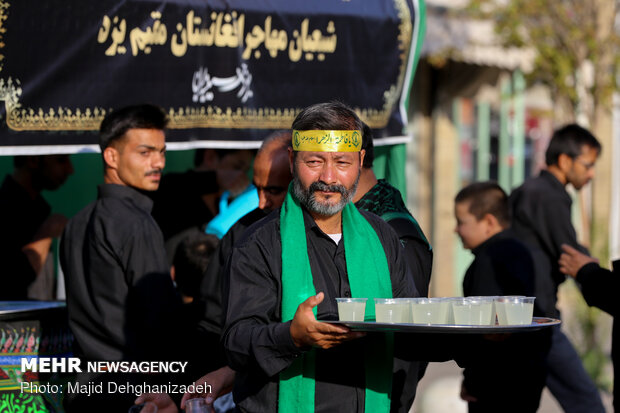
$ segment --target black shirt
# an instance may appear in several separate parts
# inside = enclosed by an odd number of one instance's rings
[[[620,260],[613,262],[613,271],[605,269],[594,263],[587,264],[580,269],[576,278],[580,284],[583,295],[588,305],[597,307],[608,313],[614,317],[612,337],[612,348],[611,353],[612,357],[614,374],[613,399],[614,411],[620,411],[620,389],[618,383],[620,376],[620,325],[618,325],[618,317],[620,304],[617,298],[617,293],[620,288]]]
[[[243,238],[234,248],[230,261],[230,289],[228,299],[226,324],[223,341],[230,366],[238,372],[234,392],[235,403],[244,411],[261,412],[273,412],[277,411],[278,387],[278,374],[302,353],[294,344],[290,335],[290,321],[283,323],[281,319],[281,276],[282,268],[279,209],[248,229]],[[363,355],[364,339],[357,339],[328,350],[317,350],[315,392],[315,411],[346,412],[364,411],[364,378]],[[338,315],[335,298],[351,296],[346,267],[343,241],[336,245],[332,239],[322,232],[308,213],[303,211],[307,237],[308,255],[316,291],[325,293],[325,298],[317,309],[317,319],[337,319]],[[375,215],[360,211],[376,231],[384,248],[390,272],[394,297],[410,297],[417,294],[405,262],[399,240],[391,228]]]
[[[182,173],[170,173],[163,176],[158,190],[148,195],[155,201],[151,213],[160,227],[166,241],[183,230],[192,227],[199,227],[210,221],[214,216],[201,197],[206,194],[217,192],[218,188],[215,171],[197,171],[192,170]]]
[[[504,230],[486,240],[472,251],[476,257],[467,270],[463,280],[463,291],[465,296],[523,295],[528,296],[533,296],[535,287],[534,276],[534,262],[526,246],[514,237],[509,230]]]
[[[91,360],[159,360],[170,357],[172,350],[172,342],[176,337],[174,325],[178,325],[178,310],[181,302],[175,291],[166,258],[161,231],[151,216],[152,201],[145,195],[130,187],[110,184],[100,185],[98,200],[90,204],[71,219],[65,229],[61,246],[61,260],[66,282],[69,323],[76,339],[78,355]]]
[[[512,210],[512,228],[519,239],[538,248],[547,254],[551,262],[553,278],[557,286],[567,278],[560,273],[557,261],[562,253],[561,244],[568,244],[586,253],[586,249],[577,242],[576,232],[571,222],[571,211],[572,201],[563,184],[550,172],[543,170],[538,177],[531,178],[512,192],[509,198]]]
[[[506,335],[500,339],[486,340],[482,337],[477,341],[473,341],[467,348],[470,357],[460,364],[465,367],[463,384],[469,394],[476,397],[479,401],[470,404],[470,408],[477,407],[476,411],[496,412],[500,403],[509,403],[503,410],[513,412],[534,412],[538,409],[541,393],[545,384],[546,372],[543,361],[549,344],[549,331]],[[535,291],[535,278],[534,261],[529,249],[512,234],[511,230],[504,230],[488,239],[473,250],[475,258],[467,271],[463,281],[463,291],[465,296],[521,295],[532,296]],[[511,371],[498,381],[497,371]],[[542,315],[536,299],[534,315],[538,316]]]
[[[576,233],[571,221],[571,209],[572,201],[563,184],[550,172],[543,170],[538,177],[528,179],[518,188],[512,192],[509,199],[512,211],[512,228],[517,238],[541,252],[539,260],[535,255],[535,263],[537,267],[537,276],[542,278],[536,281],[543,287],[551,291],[544,291],[545,296],[553,300],[553,308],[557,301],[557,288],[566,278],[559,270],[558,261],[562,252],[561,245],[566,243],[583,252],[588,251],[577,242]],[[537,287],[537,296],[544,293]]]
[[[32,241],[35,234],[41,225],[50,214],[50,207],[40,194],[34,200],[9,174],[5,179],[0,190],[0,211],[2,234],[0,238],[0,257],[3,267],[1,280],[2,288],[0,288],[0,300],[27,300],[27,287],[35,280],[36,275],[27,257],[22,251],[23,246]]]
[[[226,270],[226,266],[234,245],[241,239],[243,234],[247,228],[267,215],[263,210],[256,208],[238,220],[228,231],[220,241],[216,250],[213,254],[203,278],[200,283],[199,292],[199,296],[196,301],[195,307],[201,314],[200,328],[208,332],[221,334],[224,318],[222,311],[222,299],[224,291],[228,292],[228,286]]]

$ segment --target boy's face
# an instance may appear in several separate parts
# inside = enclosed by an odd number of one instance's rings
[[[470,204],[469,200],[464,202],[455,203],[455,215],[457,223],[455,231],[459,236],[462,242],[464,248],[471,250],[475,248],[485,241],[490,237],[489,230],[489,225],[486,219],[479,220],[472,214],[469,212]]]

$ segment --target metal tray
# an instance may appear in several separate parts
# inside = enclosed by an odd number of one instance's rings
[[[466,334],[491,334],[514,333],[536,331],[562,323],[559,319],[540,317],[533,317],[532,323],[528,325],[506,325],[482,326],[460,325],[447,324],[445,325],[431,325],[407,323],[388,323],[366,322],[347,322],[320,320],[318,321],[339,325],[343,325],[354,331],[381,332],[431,333]]]

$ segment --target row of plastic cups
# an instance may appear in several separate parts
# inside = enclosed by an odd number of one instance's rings
[[[532,321],[534,297],[516,296],[483,296],[479,297],[414,298],[375,299],[375,313],[377,322],[390,323],[441,324],[474,325],[496,325],[496,318],[499,325],[529,325]],[[337,298],[339,317],[341,321],[364,321],[366,298]]]

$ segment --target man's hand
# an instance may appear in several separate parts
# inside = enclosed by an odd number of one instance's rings
[[[599,260],[582,253],[566,244],[562,244],[563,252],[558,262],[560,271],[565,274],[569,275],[575,278],[579,270],[585,265],[591,263],[599,263]]]
[[[461,385],[460,398],[463,400],[469,403],[470,402],[476,402],[478,401],[477,398],[469,394],[464,384],[464,382],[463,381]]]
[[[38,229],[34,236],[32,241],[22,247],[22,252],[26,255],[36,275],[40,273],[46,260],[52,243],[52,239],[60,237],[68,221],[67,218],[59,214],[53,214],[44,221]]]
[[[64,229],[68,221],[66,217],[60,214],[52,214],[42,223],[35,236],[35,240],[41,238],[57,238],[61,236]]]
[[[146,393],[139,396],[134,402],[136,405],[148,402],[154,403],[157,407],[157,413],[178,413],[179,411],[170,396],[166,393]]]
[[[204,397],[206,402],[210,406],[212,413],[213,411],[212,405],[218,397],[228,393],[231,391],[234,383],[235,376],[235,372],[227,366],[226,366],[209,373],[194,382],[194,385],[204,385],[206,391],[210,385],[210,392],[196,393],[185,393],[181,401],[181,408],[185,408],[186,401],[190,399]]]
[[[299,305],[291,324],[290,329],[291,336],[296,346],[300,348],[312,346],[327,349],[335,346],[343,342],[365,336],[364,332],[351,332],[348,328],[317,321],[312,311],[313,308],[323,301],[325,295],[321,292],[314,296],[312,296]]]

